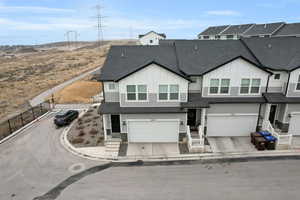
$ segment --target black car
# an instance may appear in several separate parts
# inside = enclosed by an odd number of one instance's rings
[[[63,126],[68,125],[74,120],[78,117],[79,113],[78,111],[73,110],[70,110],[66,111],[62,111],[57,114],[54,119],[54,121],[55,125],[59,127]]]

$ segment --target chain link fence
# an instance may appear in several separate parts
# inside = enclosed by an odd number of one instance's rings
[[[23,127],[34,120],[47,112],[51,109],[50,101],[47,101],[40,104],[12,117],[11,118],[0,122],[0,140],[8,136],[19,129]]]

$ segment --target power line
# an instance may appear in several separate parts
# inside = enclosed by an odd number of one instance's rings
[[[65,36],[67,40],[67,44],[68,48],[71,48],[73,44],[75,44],[75,48],[77,47],[78,37],[79,35],[77,31],[72,30],[68,30],[65,34]],[[72,34],[73,36],[73,41],[72,38]]]

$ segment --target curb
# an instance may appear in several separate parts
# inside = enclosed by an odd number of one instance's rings
[[[51,111],[49,111],[45,113],[39,117],[27,124],[21,128],[17,130],[8,136],[4,138],[1,141],[0,139],[0,144],[1,144],[16,136],[21,132],[26,130],[33,126],[34,123],[40,120],[47,115],[53,112]]]

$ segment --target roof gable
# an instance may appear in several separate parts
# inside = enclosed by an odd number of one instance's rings
[[[166,38],[166,35],[163,33],[158,33],[154,31],[149,31],[148,33],[139,35],[138,37],[141,38],[152,33],[153,33],[160,36],[164,38]]]

